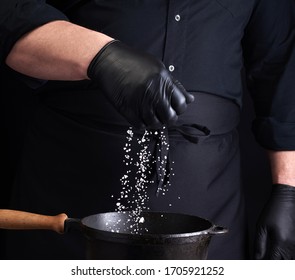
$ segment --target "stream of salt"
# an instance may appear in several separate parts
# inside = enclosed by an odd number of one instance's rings
[[[158,130],[145,130],[142,136],[139,137],[135,135],[131,127],[127,131],[126,142],[124,148],[124,157],[123,162],[126,167],[126,173],[120,178],[121,186],[120,196],[117,199],[115,211],[123,213],[128,211],[129,215],[127,221],[121,221],[120,219],[114,224],[109,225],[109,229],[113,232],[125,232],[137,234],[149,231],[144,225],[145,220],[141,213],[144,211],[150,210],[147,205],[149,198],[147,190],[149,186],[155,182],[151,180],[152,168],[158,167],[157,171],[162,177],[166,176],[166,178],[160,178],[163,182],[158,188],[156,192],[157,195],[165,195],[170,185],[170,179],[169,181],[170,171],[167,175],[167,162],[168,158],[165,154],[164,158],[155,155],[160,155],[164,150],[167,155],[168,154],[169,148],[169,141],[166,136],[165,131],[165,127]],[[153,139],[158,139],[156,149],[157,149],[156,153],[151,153],[149,147]],[[132,157],[132,149],[136,146],[140,147],[135,157]]]

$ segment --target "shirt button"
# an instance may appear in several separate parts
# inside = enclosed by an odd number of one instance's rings
[[[168,68],[170,72],[173,72],[175,69],[174,65],[170,65]]]
[[[176,16],[175,14],[175,19],[176,21],[180,21],[181,18],[179,14],[177,14]]]

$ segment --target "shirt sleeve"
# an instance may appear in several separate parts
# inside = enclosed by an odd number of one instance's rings
[[[5,59],[15,43],[21,36],[30,31],[42,25],[52,21],[59,20],[68,20],[68,18],[60,11],[52,6],[48,5],[45,0],[1,0],[0,3],[0,62],[2,63]]]
[[[247,86],[253,100],[256,116],[251,127],[258,143],[267,149],[276,150],[295,150],[295,0],[258,0],[252,14],[245,32],[243,43]]]

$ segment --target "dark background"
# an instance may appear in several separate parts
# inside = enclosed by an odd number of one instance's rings
[[[2,129],[1,146],[1,180],[0,209],[8,208],[11,184],[13,183],[14,172],[17,168],[17,164],[18,158],[21,152],[23,138],[28,122],[34,111],[35,101],[35,97],[20,84],[12,83],[8,80],[2,80],[0,84],[1,96],[1,125]],[[246,193],[247,209],[249,216],[248,220],[249,226],[249,252],[252,253],[253,234],[255,229],[255,223],[269,192],[271,184],[269,166],[265,152],[255,141],[254,137],[251,131],[251,123],[254,117],[254,113],[251,100],[249,95],[245,94],[241,122],[239,127],[241,151],[242,179]],[[0,229],[0,259],[6,259],[3,248],[5,243],[5,231]],[[4,94],[9,91],[9,94]]]
[[[243,107],[241,116],[241,120],[239,128],[241,153],[241,160],[242,180],[245,191],[248,215],[249,235],[249,253],[252,257],[253,249],[253,244],[256,222],[263,207],[270,193],[272,183],[269,163],[266,152],[255,140],[254,136],[252,133],[251,128],[252,122],[255,116],[252,101],[248,93],[244,95]]]
[[[26,88],[22,82],[11,81],[9,77],[3,72],[6,70],[3,65],[0,69],[0,78],[1,76],[0,84],[1,106],[0,110],[1,116],[0,122],[2,131],[0,139],[0,150],[1,148],[0,157],[1,168],[0,187],[0,209],[8,208],[11,186],[13,182],[14,174],[17,168],[17,164],[22,148],[24,135],[30,118],[34,112],[35,104],[35,98],[30,91]],[[4,251],[5,237],[5,231],[0,229],[0,259],[5,259]]]

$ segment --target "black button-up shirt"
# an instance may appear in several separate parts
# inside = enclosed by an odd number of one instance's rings
[[[73,22],[104,33],[132,46],[149,52],[161,59],[172,74],[176,78],[191,92],[203,92],[225,97],[242,107],[242,95],[246,85],[253,98],[257,117],[252,125],[257,141],[266,148],[278,150],[295,150],[295,0],[79,0],[58,1],[16,0],[2,0],[0,6],[0,43],[2,60],[6,57],[13,45],[21,35],[47,22],[55,20],[69,20]]]

